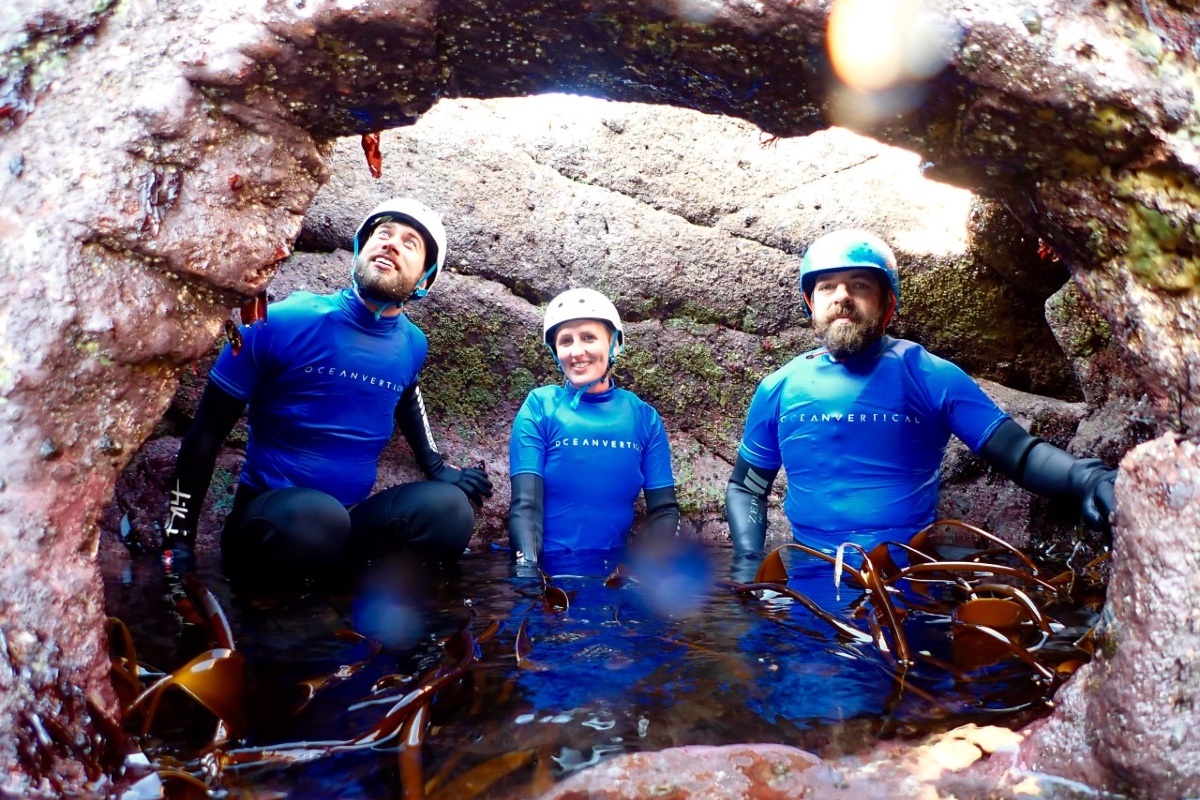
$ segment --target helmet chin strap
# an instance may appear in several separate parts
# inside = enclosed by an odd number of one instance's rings
[[[404,306],[411,300],[424,298],[429,289],[415,289],[407,300],[401,301],[380,300],[366,295],[359,283],[355,271],[359,253],[357,240],[354,247],[350,271],[351,275],[351,285],[361,301],[379,304],[374,314],[374,318],[377,323],[387,309],[394,306],[398,311],[403,311]],[[418,287],[425,283],[436,270],[436,264],[426,269],[417,282]]]
[[[882,322],[880,328],[880,332],[881,336],[885,333],[895,313],[897,305],[897,299],[893,293],[889,290],[888,295],[889,299],[887,308],[882,316]]]
[[[378,300],[364,293],[356,278],[352,278],[352,287],[355,293],[364,304],[377,304],[377,308],[374,312],[374,321],[379,322],[384,312],[390,307],[394,307],[398,310],[402,311],[407,301],[393,302],[395,301],[384,301]]]
[[[402,311],[406,302],[386,303],[381,303],[374,313],[374,318],[375,322],[379,322],[381,319],[384,312],[390,307],[394,306],[398,311]]]
[[[436,271],[436,264],[428,267],[418,280],[416,284],[410,299],[420,299],[426,296],[429,290],[420,288]]]
[[[583,386],[578,389],[573,396],[570,405],[573,410],[578,408],[582,398],[585,394],[589,392],[591,388],[599,384],[607,379],[607,373],[602,377]],[[567,383],[573,391],[575,387],[568,379]]]
[[[382,303],[366,296],[363,289],[359,283],[356,271],[358,260],[360,253],[357,237],[354,242],[354,245],[350,270],[351,286],[357,296],[365,305],[368,303],[380,303],[374,314],[375,321],[378,322],[381,318],[383,312],[388,307],[389,303]]]
[[[614,352],[616,347],[616,340],[614,336],[609,349],[607,368],[600,378],[586,384],[578,389],[573,396],[570,405],[573,411],[577,409],[583,396],[595,386],[609,379],[610,373],[615,360]],[[546,346],[551,350],[554,359],[564,377],[566,383],[569,388],[575,390],[575,386],[566,375],[566,371],[561,361],[552,347],[548,342]]]

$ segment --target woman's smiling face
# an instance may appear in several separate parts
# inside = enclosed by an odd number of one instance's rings
[[[554,334],[555,352],[567,379],[576,389],[597,381],[601,381],[590,388],[590,392],[606,391],[609,381],[603,380],[609,367],[609,354],[612,334],[605,323],[595,320],[569,320],[558,326]]]

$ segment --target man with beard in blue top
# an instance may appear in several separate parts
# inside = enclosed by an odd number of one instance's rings
[[[230,577],[277,583],[335,575],[378,556],[404,551],[426,561],[452,562],[461,555],[472,533],[475,505],[491,495],[491,483],[482,469],[447,466],[434,443],[417,379],[428,351],[428,339],[404,314],[405,303],[424,297],[436,281],[446,257],[446,234],[438,214],[412,198],[395,198],[378,205],[355,231],[351,287],[329,296],[300,291],[269,307],[268,320],[241,326],[241,348],[226,347],[213,368],[193,422],[181,444],[170,495],[163,545],[163,562],[172,573],[193,568],[196,527],[220,445],[248,407],[249,439],[238,489],[222,535],[223,564]],[[381,453],[397,427],[408,441],[427,480],[395,486],[372,495]]]
[[[1107,530],[1116,472],[1096,459],[1079,459],[1029,434],[997,406],[964,371],[915,343],[885,335],[885,329],[900,303],[900,285],[892,249],[872,232],[841,229],[818,238],[803,255],[800,272],[801,297],[823,347],[797,357],[761,382],[752,400],[725,502],[736,557],[758,559],[763,551],[767,525],[767,498],[780,467],[786,470],[788,486],[783,507],[797,542],[831,554],[845,541],[869,549],[886,540],[904,541],[935,520],[943,452],[952,434],[1022,487],[1046,496],[1073,498],[1089,525]]]

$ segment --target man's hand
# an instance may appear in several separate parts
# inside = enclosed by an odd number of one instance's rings
[[[493,493],[493,488],[482,463],[476,467],[460,468],[444,466],[432,479],[455,485],[463,491],[474,505],[481,506],[486,498],[490,498]]]
[[[736,582],[745,584],[754,583],[763,560],[762,553],[733,554],[730,564],[730,579]]]
[[[1115,506],[1114,483],[1118,471],[1096,458],[1078,458],[1028,433],[1012,419],[1003,421],[978,453],[1023,488],[1051,498],[1069,498],[1078,502],[1081,516],[1090,527],[1110,532],[1109,517]]]
[[[1092,527],[1106,532],[1110,531],[1109,517],[1115,506],[1114,483],[1119,470],[1105,466],[1099,459],[1083,459],[1078,461],[1070,469],[1069,480],[1080,496],[1081,513],[1086,523]]]
[[[195,562],[194,547],[191,541],[185,537],[179,536],[169,536],[164,539],[161,556],[165,572],[172,576],[180,576],[195,571]]]

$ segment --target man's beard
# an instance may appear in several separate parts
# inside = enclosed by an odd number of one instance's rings
[[[815,331],[829,353],[837,360],[843,360],[861,354],[875,345],[882,337],[881,324],[882,316],[864,317],[852,303],[845,303],[828,308],[822,318],[814,320]],[[832,325],[833,318],[840,315],[850,315],[851,319],[842,324]]]
[[[366,299],[381,303],[398,304],[409,300],[415,288],[416,281],[409,279],[398,270],[391,272],[382,272],[369,268],[361,255],[354,261],[354,274],[360,295]]]

